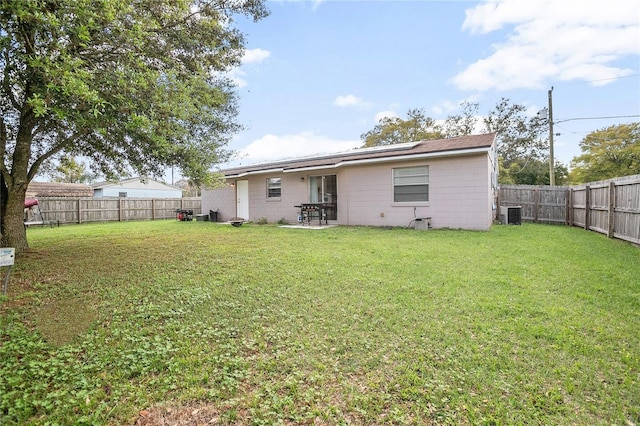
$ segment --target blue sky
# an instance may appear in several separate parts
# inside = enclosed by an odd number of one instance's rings
[[[221,167],[351,149],[362,145],[360,134],[372,129],[382,116],[406,117],[408,109],[423,108],[428,116],[439,120],[460,112],[459,104],[464,101],[479,102],[481,116],[491,110],[502,97],[526,106],[531,116],[548,105],[548,90],[553,86],[553,107],[555,126],[555,158],[566,164],[580,153],[579,142],[587,133],[610,125],[640,121],[640,117],[597,119],[591,117],[640,116],[640,3],[636,0],[586,0],[420,1],[376,1],[356,0],[286,1],[267,1],[272,14],[258,23],[236,17],[234,25],[247,35],[247,47],[242,66],[230,73],[238,86],[240,113],[238,119],[245,127],[228,147],[238,151],[239,158]]]

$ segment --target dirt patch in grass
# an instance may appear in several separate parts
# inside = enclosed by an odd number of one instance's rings
[[[85,299],[76,297],[76,298],[53,300],[38,310],[35,319],[35,325],[38,330],[49,343],[53,345],[60,346],[70,343],[77,337],[85,333],[89,328],[98,318],[98,313],[96,309],[88,303]]]
[[[137,426],[187,426],[214,425],[220,423],[220,415],[217,409],[211,406],[204,404],[194,404],[196,403],[183,406],[159,406],[140,411],[139,416],[134,425]]]

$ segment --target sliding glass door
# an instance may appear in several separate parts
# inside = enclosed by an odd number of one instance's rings
[[[313,176],[309,177],[310,193],[310,203],[323,203],[333,205],[326,210],[327,220],[337,220],[337,175],[324,175],[322,176]]]

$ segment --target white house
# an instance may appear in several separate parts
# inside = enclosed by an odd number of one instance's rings
[[[109,197],[149,198],[182,198],[182,189],[174,187],[152,179],[136,177],[116,182],[104,182],[93,184],[94,198]]]
[[[341,153],[250,165],[222,170],[228,184],[226,187],[202,191],[202,211],[218,211],[218,218],[224,221],[236,216],[254,221],[263,217],[273,223],[283,219],[296,223],[301,212],[300,205],[307,204],[316,207],[329,223],[348,225],[392,226],[409,226],[419,218],[434,228],[458,228],[480,230],[489,230],[495,216],[498,166],[495,134],[483,134],[354,150]]]

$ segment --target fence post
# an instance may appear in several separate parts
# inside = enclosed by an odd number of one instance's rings
[[[566,211],[567,225],[571,227],[573,226],[573,190],[574,189],[571,188],[567,189],[566,200]]]
[[[589,230],[590,222],[590,186],[586,184],[585,189],[585,221],[584,228],[585,230]]]
[[[538,223],[539,213],[539,206],[540,192],[538,187],[534,191],[534,223]]]
[[[608,234],[607,234],[609,238],[613,238],[615,229],[615,206],[616,202],[615,197],[615,182],[609,182],[609,193],[608,216]]]
[[[119,199],[118,207],[119,205],[118,214],[118,221],[122,221],[123,211],[123,200],[124,199],[120,198]]]
[[[78,224],[80,224],[82,223],[81,210],[81,198],[78,198],[77,202],[77,206]]]
[[[152,214],[151,212],[152,218],[152,220],[155,220],[155,199],[152,199],[151,202],[151,206]]]

